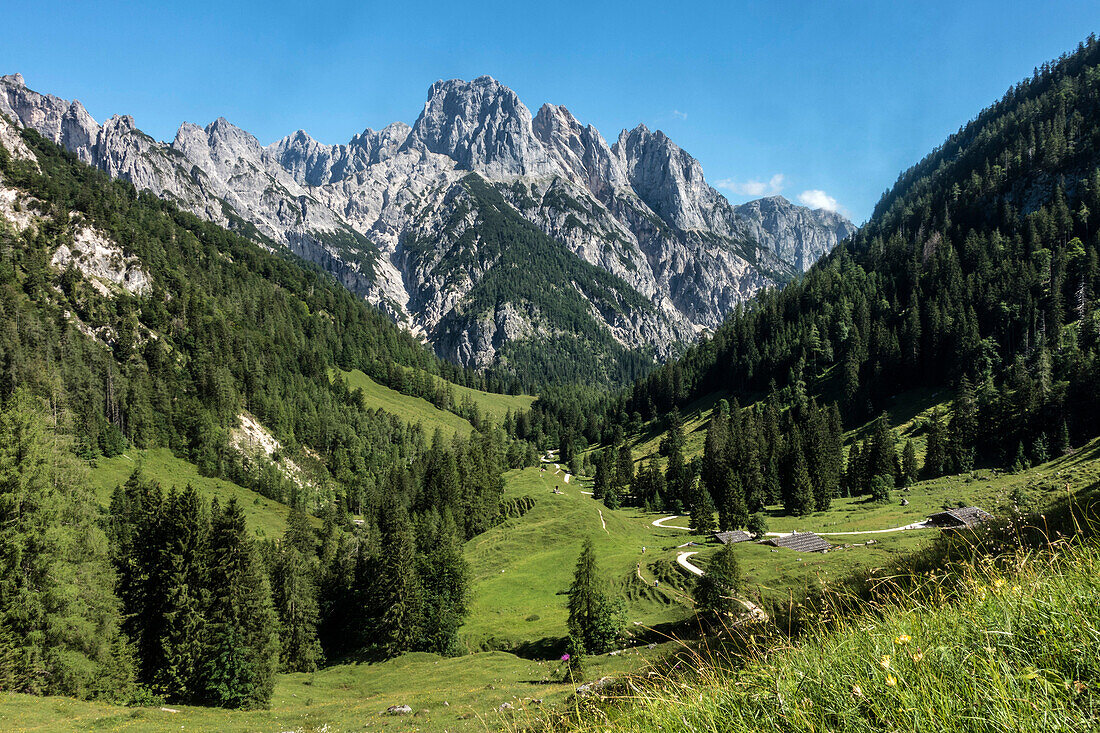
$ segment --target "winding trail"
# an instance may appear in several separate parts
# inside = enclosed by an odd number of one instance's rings
[[[926,520],[902,526],[884,529],[852,531],[827,531],[809,530],[819,535],[838,536],[850,536],[891,533],[912,530],[929,529],[936,528]],[[686,526],[665,524],[665,522],[673,520],[683,515],[671,515],[652,521],[652,526],[663,528],[692,531],[692,528]],[[793,532],[767,532],[764,536],[773,537],[785,537],[795,533]]]
[[[606,522],[602,513],[602,510],[598,508],[598,511],[601,523],[603,529],[606,533],[610,534],[606,526]]]
[[[679,553],[676,559],[677,563],[683,568],[690,573],[700,577],[704,575],[704,571],[702,569],[690,562],[689,558],[699,552],[697,551],[687,551]]]
[[[677,529],[691,531],[690,527],[675,525],[665,525],[664,522],[678,518],[680,515],[671,515],[651,522],[651,526],[662,528]]]
[[[910,530],[928,529],[936,528],[925,519],[924,521],[903,526],[885,529],[873,530],[851,531],[814,531],[817,535],[846,536],[891,533]],[[767,532],[766,536],[784,537],[793,533]]]

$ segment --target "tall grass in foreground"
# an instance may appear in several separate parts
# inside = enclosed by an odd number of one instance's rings
[[[1040,732],[1100,730],[1100,543],[1080,538],[1095,534],[1096,525],[1081,526],[1077,518],[1094,516],[1094,507],[1084,512],[1066,511],[1058,525],[1075,525],[1075,542],[1051,538],[1071,532],[1032,533],[1013,522],[985,533],[980,543],[992,543],[1002,551],[988,553],[975,546],[969,559],[959,559],[959,537],[940,547],[942,564],[935,568],[924,556],[907,573],[879,579],[872,598],[849,587],[823,593],[800,612],[796,638],[763,625],[729,628],[721,641],[683,652],[672,666],[622,682],[597,703],[577,698],[571,709],[527,725],[536,729],[633,732],[846,731],[988,731]]]
[[[694,657],[693,670],[631,681],[618,700],[575,711],[548,727],[631,732],[716,731],[1074,731],[1097,730],[1100,695],[1100,552],[1092,544],[1055,555],[1021,554],[1009,569],[984,562],[961,573],[969,592],[946,605],[938,592],[914,591],[892,611],[877,616],[836,622],[829,633],[792,646],[775,647],[766,639],[749,643],[744,663],[736,666],[702,653]]]

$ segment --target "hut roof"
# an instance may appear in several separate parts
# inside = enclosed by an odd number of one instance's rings
[[[972,527],[992,519],[992,515],[979,507],[970,506],[946,511],[935,514],[929,517],[929,521],[935,525],[948,528]]]
[[[716,532],[714,536],[721,544],[725,545],[753,540],[753,536],[742,530]]]
[[[771,544],[777,547],[790,549],[800,552],[821,552],[831,548],[830,543],[818,535],[811,532],[795,533],[781,537],[776,537],[766,540],[766,544]]]

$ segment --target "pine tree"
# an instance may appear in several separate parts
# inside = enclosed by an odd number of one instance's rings
[[[573,582],[569,590],[568,611],[568,627],[571,639],[575,645],[573,653],[601,654],[611,649],[621,636],[624,622],[622,604],[611,601],[604,592],[599,577],[594,546],[590,537],[585,540],[575,569]]]
[[[278,661],[277,621],[272,607],[270,590],[246,527],[243,512],[235,500],[231,500],[222,511],[216,502],[211,509],[210,563],[210,601],[207,613],[205,660],[202,676],[206,702],[215,706],[233,708],[251,708],[267,706],[273,691]]]

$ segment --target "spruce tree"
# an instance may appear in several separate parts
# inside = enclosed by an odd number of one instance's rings
[[[424,595],[422,630],[423,638],[421,646],[424,650],[442,654],[457,654],[459,650],[458,643],[458,631],[468,612],[469,572],[453,520],[445,513],[436,541],[428,552],[420,556],[420,580]]]
[[[312,529],[301,510],[293,508],[288,518],[287,528],[279,545],[271,575],[272,600],[277,615],[280,652],[280,670],[286,672],[310,672],[315,671],[323,658],[318,635],[319,616],[316,584],[317,568]]]
[[[888,415],[884,412],[874,424],[871,439],[869,460],[867,460],[867,474],[869,479],[878,476],[889,476],[893,485],[895,480],[898,462],[896,447],[896,437],[891,427]]]
[[[912,440],[907,440],[904,446],[902,456],[902,486],[909,486],[916,480],[918,472],[918,467],[915,449]]]
[[[731,469],[727,472],[726,487],[723,493],[723,502],[719,507],[719,529],[725,531],[743,528],[747,524],[749,513],[740,477],[736,471]]]
[[[974,391],[968,378],[964,375],[961,379],[952,408],[949,438],[954,468],[961,473],[973,469],[977,429],[977,417],[978,411]]]
[[[624,622],[622,604],[611,601],[605,593],[599,576],[594,546],[590,537],[585,539],[575,570],[573,582],[569,590],[568,609],[568,629],[574,646],[573,653],[601,654],[611,649],[622,635]]]
[[[815,508],[814,501],[814,491],[802,445],[796,429],[789,447],[789,479],[790,485],[784,501],[786,510],[789,514],[797,516],[804,516],[813,512]]]
[[[726,480],[729,468],[730,436],[730,427],[728,413],[716,407],[708,426],[704,447],[701,476],[703,486],[710,494],[713,500],[721,506],[724,502],[723,498],[726,487]]]
[[[380,519],[381,544],[378,562],[377,595],[381,612],[378,643],[387,655],[393,656],[414,649],[420,637],[423,608],[423,595],[417,568],[416,543],[408,513],[402,505],[391,503],[382,513]]]
[[[245,524],[244,514],[234,498],[221,510],[216,501],[211,509],[210,562],[210,599],[208,608],[202,679],[207,704],[231,708],[254,708],[267,706],[273,691],[278,661],[277,620],[272,606],[269,586]]]
[[[628,443],[625,440],[618,449],[615,472],[615,484],[620,498],[627,496],[630,492],[634,479],[634,464],[632,452]]]
[[[709,534],[715,532],[715,506],[708,489],[699,482],[695,482],[691,493],[692,499],[690,503],[690,521],[696,534]]]
[[[161,608],[160,618],[150,618],[149,622],[158,630],[160,652],[155,660],[144,660],[151,674],[148,680],[152,687],[170,699],[188,702],[200,701],[203,689],[201,678],[203,659],[202,653],[210,582],[208,576],[209,538],[210,527],[204,504],[193,487],[188,485],[183,492],[170,492],[166,499],[158,533],[161,543],[154,579],[158,597],[154,598],[155,606],[146,611],[152,613]]]
[[[733,544],[728,544],[721,547],[708,563],[704,574],[696,579],[693,594],[697,609],[702,614],[710,616],[728,615],[741,608],[741,604],[732,596],[740,587],[742,580],[741,569],[736,558]]]
[[[933,478],[946,474],[949,469],[948,448],[946,432],[943,425],[938,408],[934,408],[925,426],[927,436],[925,457],[923,473],[926,478]]]

